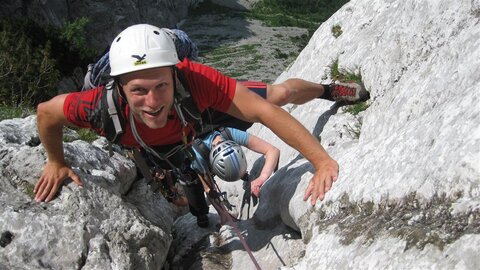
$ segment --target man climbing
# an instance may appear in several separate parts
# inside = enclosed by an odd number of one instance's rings
[[[312,163],[315,172],[305,192],[304,200],[310,199],[311,204],[315,205],[317,199],[322,200],[338,176],[338,164],[326,152],[316,139],[299,122],[278,106],[288,103],[300,104],[317,97],[340,101],[355,102],[368,96],[366,91],[357,84],[333,84],[328,86],[297,79],[290,79],[281,84],[273,85],[257,84],[249,87],[258,89],[256,94],[244,85],[207,66],[185,59],[179,62],[173,41],[164,31],[154,26],[141,24],[129,27],[120,33],[113,41],[109,52],[111,71],[110,75],[114,78],[114,87],[119,93],[120,113],[127,119],[124,131],[118,142],[126,147],[149,148],[149,152],[167,162],[171,169],[178,172],[187,179],[190,171],[161,154],[173,149],[179,149],[171,155],[182,155],[182,149],[187,148],[195,132],[193,125],[186,121],[175,96],[180,85],[179,78],[181,74],[184,78],[199,111],[212,108],[249,122],[260,122],[269,128],[284,141],[297,150]],[[64,125],[89,128],[105,136],[99,111],[109,109],[99,101],[105,93],[104,86],[92,90],[59,95],[46,102],[39,104],[37,114],[39,134],[48,156],[46,165],[34,189],[36,201],[51,201],[65,179],[70,178],[78,185],[82,185],[80,178],[65,162],[63,150],[62,131]],[[196,216],[200,226],[208,226],[208,219],[204,221],[209,208],[204,204],[195,205],[190,202],[190,197],[204,197],[200,182],[190,179],[186,188],[191,212]]]

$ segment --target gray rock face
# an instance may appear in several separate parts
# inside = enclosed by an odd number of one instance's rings
[[[277,213],[286,224],[300,231],[307,245],[305,257],[293,269],[347,268],[362,269],[408,268],[475,269],[479,267],[477,246],[480,240],[480,196],[478,188],[480,177],[480,80],[480,1],[463,1],[459,4],[448,1],[358,1],[349,2],[320,27],[292,66],[277,81],[292,77],[300,77],[315,81],[329,82],[331,63],[337,59],[341,69],[359,72],[372,95],[369,108],[355,116],[325,101],[316,101],[303,106],[286,108],[320,138],[325,148],[340,163],[340,177],[322,203],[313,208],[301,200],[310,176],[311,166],[288,147],[282,147],[282,169],[271,180],[263,195],[268,199],[261,203],[255,217],[261,222]],[[258,126],[254,132],[269,139],[272,133]],[[332,35],[333,25],[339,25],[343,32],[337,39]],[[272,139],[275,144],[284,145]]]
[[[172,27],[182,19],[186,17],[189,8],[197,4],[202,1],[196,0],[178,0],[118,1],[93,1],[51,0],[47,1],[36,0],[32,1],[1,1],[0,17],[11,16],[15,16],[19,17],[26,16],[31,17],[39,23],[45,25],[53,25],[59,27],[63,25],[74,18],[87,17],[90,22],[87,28],[87,32],[90,36],[90,44],[99,49],[104,49],[120,31],[130,25],[138,23],[147,23],[163,27]]]
[[[253,218],[238,223],[260,265],[267,269],[479,269],[480,223],[480,105],[480,0],[455,2],[444,0],[414,1],[352,0],[321,26],[297,60],[277,81],[298,77],[319,82],[330,82],[330,65],[337,59],[341,68],[360,73],[372,96],[367,109],[356,116],[328,101],[316,100],[302,106],[285,106],[288,110],[319,138],[326,149],[340,164],[340,177],[324,200],[313,207],[301,199],[314,170],[297,152],[283,143],[264,127],[256,125],[249,131],[282,148],[280,169],[264,186]],[[36,137],[35,118],[0,122],[0,221],[0,268],[119,269],[161,268],[170,247],[170,265],[177,266],[190,257],[189,266],[203,266],[207,269],[252,269],[252,262],[241,246],[232,226],[223,226],[217,234],[215,228],[197,229],[194,218],[188,214],[175,221],[175,240],[170,235],[174,214],[163,198],[152,193],[143,181],[134,181],[134,165],[117,153],[109,159],[100,141],[93,146],[77,140],[66,144],[66,157],[85,182],[83,190],[71,183],[65,186],[56,200],[48,204],[32,203],[31,190],[45,161],[45,154]],[[242,185],[222,187],[239,210],[242,202]],[[339,25],[344,33],[335,38],[332,33],[333,25]],[[258,155],[248,152],[249,164],[257,163]],[[218,223],[218,217],[212,208],[210,222]]]
[[[34,203],[33,198],[33,187],[39,176],[46,158],[44,150],[39,143],[36,127],[36,118],[32,116],[25,119],[7,120],[0,122],[0,195],[0,230],[1,236],[0,260],[2,265],[9,269],[19,268],[24,269],[52,268],[57,269],[160,269],[164,264],[172,238],[171,229],[174,214],[163,197],[152,193],[144,181],[135,181],[136,169],[132,162],[118,153],[109,158],[107,151],[98,146],[105,146],[105,140],[96,141],[95,146],[78,140],[65,144],[66,159],[80,176],[84,184],[83,189],[71,182],[63,186],[57,198],[49,203]]]
[[[318,82],[330,83],[330,65],[337,59],[341,69],[360,73],[372,96],[367,109],[356,116],[328,101],[317,100],[301,106],[285,107],[315,135],[340,166],[339,178],[324,200],[313,207],[302,199],[314,168],[297,153],[260,124],[248,130],[281,148],[280,170],[262,187],[261,196],[253,220],[240,221],[239,225],[262,269],[479,269],[480,216],[480,105],[480,1],[382,1],[357,0],[349,2],[320,27],[292,66],[278,78],[278,82],[295,76]],[[239,243],[232,227],[224,226],[219,233],[200,243],[210,248],[202,250],[202,265],[208,265],[217,258],[233,269],[253,269],[252,262]],[[223,185],[224,190],[233,195],[228,198],[240,208],[243,193],[241,185],[234,187]],[[336,39],[332,32],[333,25],[339,25],[344,32]],[[284,228],[284,224],[301,233],[301,241]],[[247,153],[249,164],[254,164],[259,158],[255,153]]]

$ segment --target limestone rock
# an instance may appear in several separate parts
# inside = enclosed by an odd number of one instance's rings
[[[330,66],[337,59],[341,69],[360,73],[372,97],[366,110],[355,116],[332,102],[317,100],[301,106],[290,105],[284,107],[311,131],[340,166],[339,178],[322,202],[313,207],[303,200],[304,193],[314,169],[304,158],[264,127],[256,124],[248,131],[269,141],[281,149],[280,169],[263,187],[253,220],[240,221],[238,226],[247,238],[256,258],[263,269],[401,269],[424,268],[447,269],[479,269],[480,213],[479,186],[480,176],[480,70],[480,1],[463,1],[461,5],[450,1],[370,1],[358,0],[349,2],[320,27],[292,66],[278,78],[277,83],[293,76],[327,84],[331,81]],[[224,225],[217,234],[198,242],[204,247],[198,260],[208,266],[214,258],[233,269],[252,268],[251,259],[239,244],[233,228]],[[234,186],[222,184],[232,202],[239,208],[243,192],[241,184]],[[300,240],[280,228],[286,225],[302,234]],[[343,32],[337,39],[332,32],[333,25],[339,25]],[[248,151],[248,163],[254,164],[259,156]],[[180,238],[192,234],[181,230]],[[271,233],[269,243],[262,238]],[[299,249],[304,249],[304,253],[295,253]]]
[[[1,237],[0,260],[3,266],[9,269],[19,268],[26,269],[51,268],[60,269],[82,268],[89,269],[158,269],[163,266],[172,240],[171,227],[173,220],[173,213],[165,199],[157,194],[153,194],[142,180],[135,182],[136,170],[132,162],[117,152],[110,158],[108,152],[98,147],[79,140],[65,144],[65,155],[67,161],[83,181],[84,187],[80,188],[71,181],[66,181],[57,198],[49,203],[36,203],[33,199],[33,188],[39,176],[46,159],[44,148],[39,143],[36,127],[36,116],[23,119],[4,120],[0,124],[0,211],[0,229]],[[103,145],[100,141],[95,145]]]

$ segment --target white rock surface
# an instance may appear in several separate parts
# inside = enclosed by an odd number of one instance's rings
[[[64,186],[56,199],[49,203],[34,203],[33,198],[33,187],[39,177],[46,158],[44,149],[39,143],[36,127],[36,117],[32,116],[24,119],[4,120],[0,124],[0,205],[2,210],[0,214],[0,269],[37,269],[42,268],[65,269],[160,269],[164,264],[172,238],[170,234],[173,221],[173,213],[163,197],[152,193],[141,180],[135,182],[136,169],[133,163],[118,153],[109,158],[108,151],[79,140],[65,144],[66,160],[79,175],[85,185],[82,189],[72,182]],[[95,145],[106,145],[103,140]]]
[[[255,125],[249,131],[266,139],[281,148],[281,168],[262,189],[260,201],[254,217],[255,225],[249,220],[240,222],[240,226],[248,236],[249,244],[254,247],[254,254],[263,269],[404,269],[479,269],[480,209],[480,47],[480,0],[455,2],[443,0],[415,1],[372,1],[358,0],[349,2],[320,27],[292,66],[278,78],[277,83],[292,77],[327,83],[331,82],[329,67],[337,58],[341,69],[361,74],[364,82],[372,97],[367,110],[355,116],[330,102],[318,100],[301,106],[284,107],[319,138],[326,149],[340,163],[340,177],[323,201],[313,208],[301,199],[313,172],[312,167],[293,149],[282,142],[263,126]],[[252,268],[251,260],[239,245],[232,229],[225,225],[220,232],[223,239],[233,239],[227,243],[238,247],[230,247],[232,257],[227,259],[232,269]],[[241,183],[234,187],[224,185],[224,189],[233,194],[230,198],[240,206],[242,195]],[[290,249],[279,256],[278,251],[264,241],[258,227],[274,234],[270,241],[275,246]],[[285,237],[287,231],[278,229],[281,223],[301,232],[302,240]],[[340,25],[343,32],[337,39],[332,34],[333,25]],[[259,157],[249,152],[249,164],[253,164]],[[305,253],[297,253],[297,248],[305,248]],[[211,240],[209,245],[214,246],[219,242]]]
[[[302,106],[284,107],[320,139],[325,148],[340,163],[340,177],[324,200],[313,207],[301,199],[313,171],[311,166],[294,150],[282,143],[265,128],[256,124],[250,131],[279,146],[282,152],[280,169],[262,188],[260,202],[242,215],[246,220],[237,223],[263,269],[479,269],[480,237],[480,90],[480,0],[445,1],[352,0],[321,26],[297,60],[277,81],[298,77],[319,82],[329,82],[329,66],[337,58],[341,68],[361,73],[365,84],[372,96],[368,110],[354,116],[330,102],[317,100]],[[161,197],[152,193],[143,181],[133,182],[134,169],[132,163],[117,154],[109,159],[103,149],[77,141],[66,144],[67,158],[85,181],[85,189],[80,189],[71,183],[64,187],[57,200],[50,204],[34,204],[28,194],[45,160],[45,155],[36,138],[34,117],[21,120],[8,120],[0,123],[0,176],[1,231],[0,267],[36,269],[41,267],[103,269],[161,268],[171,245],[167,267],[187,266],[208,269],[252,269],[252,262],[240,244],[232,227],[223,225],[217,233],[214,225],[219,219],[212,208],[210,215],[211,228],[197,229],[194,218],[188,214],[175,221],[173,242],[170,229],[175,214]],[[221,185],[239,210],[243,201],[242,182],[232,186]],[[343,34],[336,38],[332,35],[332,25],[341,25]],[[257,162],[258,156],[249,152],[249,164]]]
[[[292,163],[292,158],[297,155],[290,147],[282,147],[282,168],[300,166],[292,180],[300,182],[286,208],[284,198],[278,199],[265,190],[266,205],[261,202],[257,217],[280,211],[282,219],[293,228],[299,228],[308,244],[305,257],[293,269],[345,268],[350,269],[407,268],[478,269],[478,239],[479,235],[480,123],[480,1],[377,1],[359,1],[347,4],[319,28],[307,46],[290,69],[282,74],[277,81],[293,77],[328,82],[329,66],[337,58],[341,68],[361,73],[366,86],[372,95],[369,108],[358,117],[353,117],[323,101],[312,102],[304,106],[287,108],[316,135],[321,136],[322,144],[340,164],[340,177],[324,201],[313,209],[300,201],[310,176],[301,160]],[[359,138],[348,138],[348,127],[354,127],[362,121]],[[331,30],[338,23],[344,32],[339,38],[333,37]],[[272,136],[265,128],[255,127],[264,139]],[[277,175],[269,181],[273,185],[284,182],[283,175]],[[384,224],[372,225],[374,219],[383,220]],[[351,242],[341,244],[355,233]],[[348,233],[348,226],[359,231]],[[395,222],[400,216],[404,222]]]

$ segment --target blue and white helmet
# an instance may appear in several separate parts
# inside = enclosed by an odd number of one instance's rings
[[[221,142],[213,148],[210,152],[209,158],[212,170],[212,172],[222,179],[229,182],[236,181],[243,177],[246,172],[247,168],[247,163],[245,155],[240,145],[235,142],[230,140],[225,141]]]

